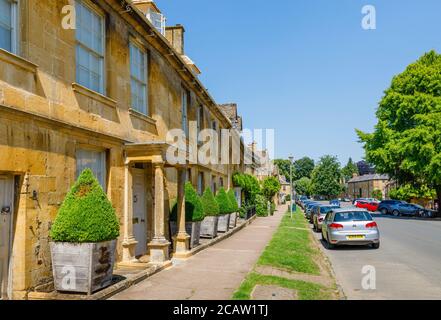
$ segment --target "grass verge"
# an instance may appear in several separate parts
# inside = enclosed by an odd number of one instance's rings
[[[296,280],[291,280],[279,277],[263,275],[253,272],[251,272],[242,283],[238,290],[233,294],[233,300],[251,300],[251,294],[256,285],[274,285],[285,288],[292,289],[297,291],[299,300],[326,300],[331,299],[331,294],[328,289],[318,284]]]
[[[320,270],[314,259],[319,253],[317,249],[311,246],[311,241],[309,227],[300,210],[293,214],[293,219],[290,218],[290,214],[286,214],[283,218],[279,227],[258,261],[258,265],[265,265],[272,266],[292,271],[317,275],[320,275]]]

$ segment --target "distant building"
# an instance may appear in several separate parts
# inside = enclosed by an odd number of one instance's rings
[[[357,165],[360,177],[361,176],[371,174],[375,174],[375,168],[364,160],[361,161],[357,162],[356,166]]]
[[[356,176],[348,181],[348,196],[353,199],[360,198],[372,198],[372,194],[374,190],[380,190],[384,199],[386,196],[386,188],[389,181],[389,175],[373,174],[366,174],[368,175]]]

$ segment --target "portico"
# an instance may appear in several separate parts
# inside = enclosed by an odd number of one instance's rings
[[[164,142],[148,142],[150,143],[125,144],[124,169],[125,174],[124,197],[123,246],[122,260],[123,264],[139,263],[139,256],[136,249],[140,241],[146,241],[148,261],[155,264],[162,264],[170,259],[170,240],[174,241],[174,249],[173,256],[177,258],[186,258],[189,254],[189,241],[190,237],[185,230],[185,202],[184,187],[186,179],[186,164],[170,165],[165,159],[166,152],[170,145]],[[164,207],[170,203],[166,203],[165,169],[171,167],[177,169],[177,187],[178,233],[167,238],[168,222],[168,210]],[[146,207],[147,216],[146,220],[147,224],[144,231],[148,236],[144,237],[141,232],[135,233],[133,228],[138,227],[140,220],[134,216],[134,201],[140,201],[140,199],[134,199],[134,173],[137,168],[144,168],[147,182],[146,187],[148,191],[144,194],[152,194],[145,201],[141,201]]]

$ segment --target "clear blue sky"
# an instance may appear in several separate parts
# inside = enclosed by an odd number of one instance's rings
[[[194,60],[202,71],[201,79],[218,103],[237,102],[247,128],[274,128],[276,136],[276,157],[286,157],[291,153],[297,158],[307,155],[315,159],[325,154],[336,155],[344,164],[350,156],[355,160],[363,159],[364,153],[353,128],[372,131],[376,122],[375,113],[378,103],[394,75],[403,71],[408,64],[414,61],[425,52],[434,49],[441,53],[441,0],[331,0],[225,0],[221,1],[201,0],[156,0],[157,4],[168,19],[168,25],[179,23],[186,27],[185,52]],[[377,30],[366,30],[361,29],[362,8],[366,4],[375,5],[377,13]]]

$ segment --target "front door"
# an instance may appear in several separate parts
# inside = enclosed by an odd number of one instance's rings
[[[9,267],[10,256],[11,240],[11,223],[13,208],[13,177],[0,175],[0,299],[8,298],[8,289]]]
[[[133,230],[136,241],[138,242],[135,249],[135,256],[141,256],[147,254],[147,226],[146,219],[147,215],[146,196],[146,175],[143,169],[133,169],[132,177],[133,175],[133,226],[134,230]]]

